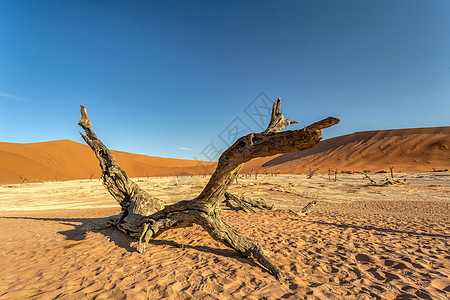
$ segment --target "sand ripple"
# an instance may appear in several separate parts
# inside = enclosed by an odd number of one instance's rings
[[[299,217],[278,213],[249,213],[222,211],[222,217],[247,236],[259,241],[286,275],[279,283],[253,261],[246,259],[215,241],[199,227],[167,231],[147,247],[147,253],[143,255],[136,252],[136,241],[113,229],[84,233],[80,227],[99,218],[118,214],[118,209],[110,208],[0,212],[0,256],[1,254],[0,299],[243,299],[435,299],[450,299],[450,257],[449,208],[448,201],[406,201],[388,197],[383,200],[377,199],[334,202],[319,202],[312,214],[306,217]],[[292,194],[285,193],[286,199],[292,199]],[[389,188],[381,191],[389,195]],[[307,200],[299,200],[299,206]]]

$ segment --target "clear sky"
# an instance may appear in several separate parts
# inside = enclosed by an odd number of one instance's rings
[[[272,101],[281,96],[284,117],[301,122],[289,128],[296,130],[328,116],[340,117],[342,123],[324,131],[325,138],[369,130],[440,126],[450,126],[450,1],[401,0],[271,1],[45,1],[0,0],[0,141],[22,143],[66,139],[83,142],[78,133],[79,103],[86,106],[97,134],[112,149],[156,156],[205,159],[213,146],[221,151],[234,136],[232,132],[260,131],[257,110],[263,115],[262,102],[266,96]]]

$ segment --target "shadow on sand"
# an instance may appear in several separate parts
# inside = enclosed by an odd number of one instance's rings
[[[363,230],[367,230],[376,231],[383,233],[391,233],[406,234],[416,236],[438,237],[443,238],[450,238],[450,235],[448,235],[429,233],[408,231],[395,229],[378,227],[372,226],[362,226],[350,224],[341,224],[329,222],[319,221],[309,221],[312,223],[324,225],[334,226],[340,228],[345,228],[343,229],[351,228]]]
[[[35,217],[30,217],[2,216],[0,219],[10,219],[33,220],[53,222],[57,222],[63,225],[73,226],[73,229],[62,231],[58,231],[58,233],[64,235],[67,240],[75,242],[64,247],[69,248],[78,244],[86,238],[86,231],[82,228],[88,225],[104,219],[103,217],[99,218],[57,218]],[[174,247],[182,249],[190,249],[202,252],[235,259],[243,263],[247,263],[253,267],[260,266],[255,262],[242,256],[234,250],[228,249],[215,248],[207,246],[194,246],[186,244],[181,244],[175,241],[154,239],[149,242],[150,245],[161,245],[169,247]],[[94,232],[98,232],[109,238],[117,246],[124,249],[129,252],[137,252],[136,247],[132,247],[131,244],[137,241],[116,228],[111,227],[105,229],[92,231]],[[114,215],[107,218],[117,217],[119,215]]]

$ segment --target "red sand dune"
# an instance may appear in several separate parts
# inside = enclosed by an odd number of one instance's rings
[[[23,181],[19,177],[28,178],[30,183],[36,180],[48,181],[80,179],[90,177],[91,172],[94,172],[94,178],[99,178],[101,171],[97,160],[93,152],[88,146],[69,140],[61,140],[57,141],[24,144],[14,143],[0,143],[0,184],[13,183],[19,183]],[[205,174],[204,167],[209,167],[209,174],[216,163],[203,162],[188,160],[154,157],[117,151],[112,151],[117,161],[130,177],[182,175],[194,175]]]
[[[394,171],[411,172],[419,172],[450,168],[450,127],[406,129],[360,132],[325,140],[316,147],[308,150],[252,160],[245,165],[243,172],[248,173],[255,169],[259,172],[306,173],[309,167],[321,173],[326,173],[330,169],[353,171],[370,170],[374,172],[394,167]],[[100,174],[100,167],[92,151],[88,146],[68,140],[26,144],[8,143],[0,143],[0,184],[17,183],[22,181],[21,176],[34,180],[42,180],[47,181],[89,178],[91,172],[95,172],[94,178],[98,178]],[[209,174],[216,163],[202,162],[187,160],[153,157],[117,151],[112,151],[118,162],[131,177],[183,175],[200,175],[205,173],[205,166],[209,166]]]
[[[408,129],[388,130],[359,132],[322,141],[317,147],[303,151],[252,160],[244,167],[244,172],[256,171],[261,172],[306,173],[310,167],[320,173],[326,173],[329,169],[343,171],[357,171],[370,170],[374,172],[382,170],[389,170],[390,167],[394,167],[394,171],[411,172],[419,172],[450,168],[450,126],[443,127]]]

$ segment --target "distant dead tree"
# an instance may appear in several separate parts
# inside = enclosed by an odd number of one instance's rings
[[[90,171],[89,174],[90,181],[92,181],[93,176],[94,178],[95,172],[94,171]]]
[[[22,185],[27,181],[29,181],[29,178],[25,177],[22,175],[20,175],[19,178],[20,179],[22,180],[21,185]]]
[[[386,179],[386,180],[381,182],[377,182],[370,177],[367,173],[363,174],[365,175],[365,178],[369,179],[370,183],[370,185],[377,186],[383,186],[399,184],[406,184],[406,178],[405,178],[402,180],[398,180],[394,178],[393,173],[393,167],[390,167],[390,171],[391,179],[387,178]]]
[[[448,168],[444,169],[440,169],[432,168],[433,172],[446,172],[450,170]]]
[[[331,183],[333,174],[334,176],[334,182],[338,181],[337,180],[338,169],[337,171],[337,169],[335,170],[330,169],[332,168],[328,168],[328,179]]]
[[[316,170],[313,170],[309,165],[308,170],[308,172],[307,179],[311,179],[315,173]]]
[[[21,185],[25,184],[24,183],[32,181],[33,182],[38,182],[43,183],[44,181],[39,179],[33,178],[24,177],[23,175],[20,175],[19,178],[20,179],[22,180]]]
[[[370,185],[378,185],[376,181],[375,181],[370,177],[366,174],[368,173],[365,173],[365,178],[369,179],[370,183]]]
[[[162,200],[150,195],[129,178],[127,174],[118,164],[108,148],[101,141],[94,132],[85,108],[81,105],[81,118],[78,124],[85,130],[85,134],[81,134],[86,143],[91,147],[100,163],[103,182],[106,188],[121,207],[122,211],[119,217],[107,219],[101,224],[95,224],[91,227],[96,229],[115,226],[127,234],[139,240],[138,251],[143,254],[149,241],[169,229],[188,227],[198,224],[210,234],[212,238],[237,251],[244,257],[254,259],[278,279],[283,276],[282,272],[267,256],[267,252],[256,242],[244,236],[220,218],[218,209],[228,188],[238,175],[244,164],[253,158],[269,156],[308,149],[315,146],[320,142],[323,129],[339,123],[339,119],[330,117],[299,130],[285,131],[280,131],[289,125],[297,122],[285,119],[280,110],[281,101],[279,97],[274,103],[270,122],[266,130],[260,133],[251,133],[238,139],[235,143],[222,153],[215,170],[202,192],[195,198],[191,200],[184,200],[174,204],[165,206]]]

